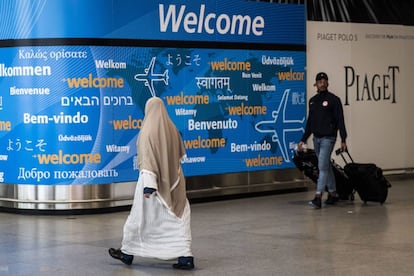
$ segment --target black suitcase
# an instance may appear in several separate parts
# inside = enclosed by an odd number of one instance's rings
[[[386,201],[388,194],[388,189],[392,186],[388,181],[383,175],[382,169],[377,166],[373,163],[355,163],[350,155],[348,151],[345,151],[351,161],[347,163],[344,167],[345,173],[354,184],[357,192],[363,202],[366,203],[369,201],[378,202],[382,204]],[[344,152],[340,149],[335,152],[341,155],[345,162],[347,162],[343,154]]]
[[[316,184],[319,176],[318,161],[315,151],[312,149],[307,149],[307,151],[295,151],[293,158],[293,161],[297,168],[301,171]],[[354,200],[354,187],[352,183],[345,173],[342,167],[337,164],[332,159],[332,165],[335,179],[336,183],[337,193],[341,200]]]
[[[349,200],[353,201],[355,196],[354,197],[355,191],[355,187],[352,182],[349,178],[345,173],[344,168],[342,167],[333,160],[332,161],[333,171],[334,173],[336,184],[337,193],[340,199],[343,200]]]

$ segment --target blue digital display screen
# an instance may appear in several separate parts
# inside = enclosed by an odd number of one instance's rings
[[[172,119],[182,135],[187,154],[182,166],[187,176],[292,168],[291,150],[303,133],[306,115],[305,76],[306,61],[305,42],[305,13],[303,5],[283,5],[251,1],[182,1],[153,1],[139,2],[130,0],[70,1],[56,0],[14,1],[4,0],[0,9],[0,20],[4,27],[0,36],[0,183],[44,185],[96,184],[135,181],[138,177],[136,142],[144,116],[144,106],[148,98],[155,96],[162,98]]]
[[[95,38],[118,39],[193,41],[238,42],[244,43],[283,44],[305,45],[306,41],[305,34],[306,24],[305,5],[278,4],[262,2],[239,0],[174,1],[98,0],[35,0],[31,1],[19,0],[3,0],[0,9],[2,28],[0,39],[57,38]]]
[[[12,47],[0,49],[0,55],[6,57],[0,65],[1,111],[0,154],[7,160],[2,169],[8,172],[4,177],[8,183],[93,183],[118,182],[136,179],[136,139],[142,124],[146,99],[154,96],[162,98],[172,119],[182,134],[187,154],[183,165],[186,176],[285,168],[293,167],[289,156],[293,143],[298,141],[303,132],[305,116],[305,53],[292,51],[124,47],[98,46],[40,46],[36,47]]]

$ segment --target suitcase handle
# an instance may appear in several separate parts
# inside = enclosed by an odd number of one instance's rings
[[[336,155],[341,155],[342,159],[344,160],[345,164],[352,163],[354,163],[354,161],[349,152],[347,148],[344,150],[343,148],[339,148],[335,151]],[[348,162],[344,155],[344,153],[347,153],[348,157],[348,159],[352,162]]]

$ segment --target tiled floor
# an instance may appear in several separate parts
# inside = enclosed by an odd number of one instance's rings
[[[106,249],[119,246],[122,236],[122,227],[129,212],[74,216],[41,216],[0,213],[0,275],[212,275],[414,275],[414,179],[390,181],[393,185],[386,203],[382,206],[376,203],[363,204],[357,195],[354,202],[341,202],[337,205],[316,210],[310,208],[307,204],[314,191],[203,203],[192,204],[193,253],[196,259],[196,269],[192,271],[178,271],[171,268],[172,262],[136,258],[130,267],[109,257]]]

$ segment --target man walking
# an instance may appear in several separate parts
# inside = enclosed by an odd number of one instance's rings
[[[306,143],[307,139],[313,134],[314,149],[318,159],[319,174],[316,193],[314,199],[309,202],[311,206],[317,209],[322,207],[321,199],[326,186],[329,193],[325,204],[335,204],[339,199],[336,190],[336,185],[331,162],[331,155],[336,141],[338,130],[340,135],[342,149],[346,151],[346,143],[347,133],[345,125],[342,104],[339,97],[328,91],[328,77],[326,73],[321,72],[316,75],[316,82],[314,86],[317,88],[317,94],[310,99],[309,104],[309,113],[305,131],[298,145],[298,150],[302,150],[302,146]]]

